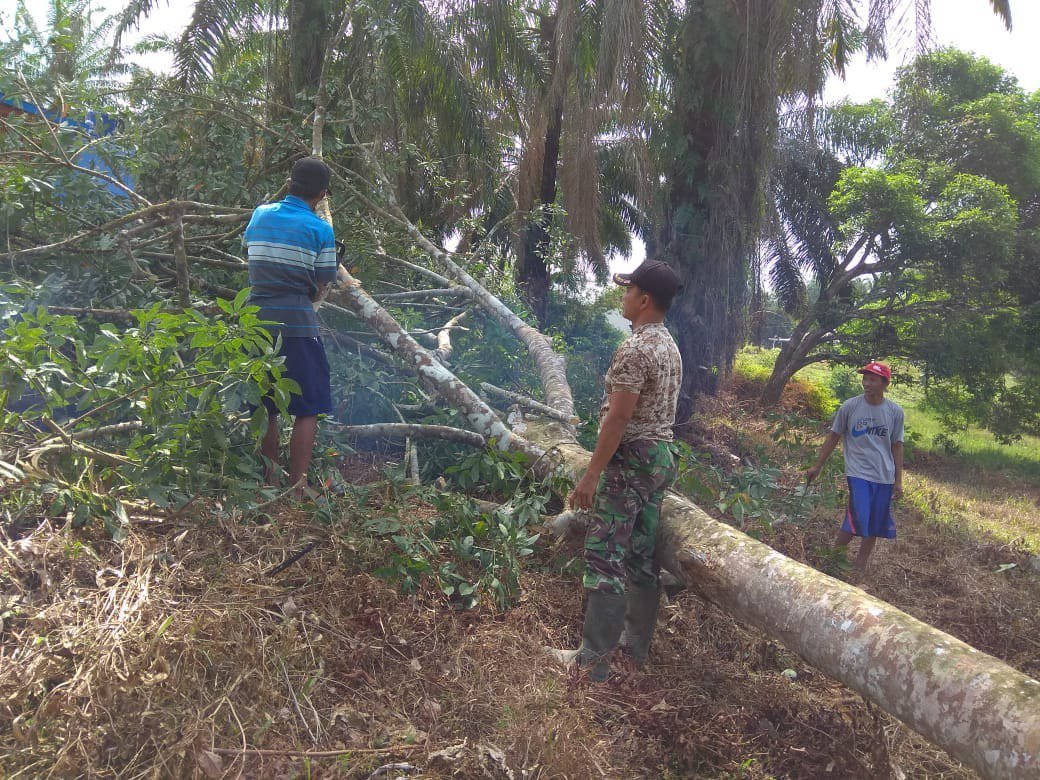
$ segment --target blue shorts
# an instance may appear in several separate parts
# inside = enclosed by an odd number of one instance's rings
[[[873,482],[860,478],[847,476],[849,488],[849,499],[846,513],[841,527],[842,531],[861,537],[878,537],[891,539],[896,537],[895,522],[891,513],[891,502],[894,485]]]
[[[306,417],[332,413],[330,369],[325,350],[319,337],[282,337],[280,354],[285,360],[282,374],[297,382],[301,389],[301,395],[291,394],[288,410],[290,415]],[[278,410],[271,397],[264,397],[264,404],[270,414],[276,414]]]

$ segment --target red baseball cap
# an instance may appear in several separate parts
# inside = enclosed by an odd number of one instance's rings
[[[876,361],[871,361],[856,372],[861,374],[868,373],[874,374],[887,380],[891,380],[892,373],[890,367],[883,363]]]

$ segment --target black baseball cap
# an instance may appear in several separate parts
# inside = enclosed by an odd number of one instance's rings
[[[299,160],[294,164],[289,181],[295,184],[309,196],[313,197],[328,189],[331,175],[330,169],[321,159],[314,157],[307,157]]]
[[[641,290],[651,295],[660,307],[667,308],[675,294],[683,285],[678,275],[672,267],[662,261],[656,260],[646,260],[632,272],[627,274],[618,273],[613,275],[613,281],[617,284],[623,286],[636,286]]]

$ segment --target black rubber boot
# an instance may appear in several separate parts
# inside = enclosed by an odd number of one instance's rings
[[[656,623],[660,599],[660,586],[643,587],[629,585],[626,592],[626,611],[624,632],[619,643],[640,669],[645,664]]]
[[[617,644],[624,625],[625,615],[625,599],[623,595],[598,591],[589,591],[584,621],[581,646],[576,650],[569,651],[550,648],[545,649],[556,659],[566,665],[576,662],[581,668],[587,668],[590,680],[597,682],[603,682],[608,678],[610,670],[610,656]]]

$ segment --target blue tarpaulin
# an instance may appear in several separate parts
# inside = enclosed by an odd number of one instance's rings
[[[120,122],[107,114],[90,110],[86,111],[82,120],[60,115],[54,111],[45,111],[26,101],[8,97],[0,89],[0,104],[27,115],[42,117],[59,126],[73,128],[84,133],[88,138],[96,139],[112,135],[118,130]],[[132,189],[134,185],[132,178],[124,171],[115,170],[92,149],[87,149],[77,155],[74,161],[79,166],[108,175]],[[125,191],[114,185],[106,182],[104,188],[117,197],[129,197]],[[120,149],[116,155],[124,154]]]

